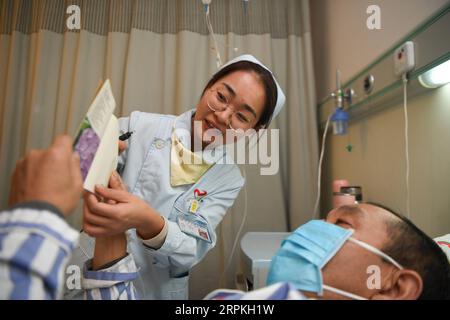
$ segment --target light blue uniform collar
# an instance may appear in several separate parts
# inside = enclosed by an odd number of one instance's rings
[[[182,129],[180,130],[176,130],[176,135],[179,140],[183,145],[186,148],[190,150],[191,148],[192,121],[192,118],[195,113],[195,109],[192,109],[176,117],[174,124],[174,129]]]

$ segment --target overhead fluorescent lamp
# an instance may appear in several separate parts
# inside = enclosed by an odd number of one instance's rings
[[[437,88],[446,84],[450,83],[450,59],[423,74],[419,76],[419,80],[422,85],[427,88]]]

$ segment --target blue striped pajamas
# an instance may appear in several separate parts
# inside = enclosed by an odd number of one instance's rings
[[[64,284],[66,264],[78,243],[79,233],[68,225],[56,208],[42,202],[33,202],[20,205],[0,213],[0,299],[61,299]],[[83,271],[83,275],[81,280],[86,299],[136,299],[135,291],[131,281],[137,277],[137,270],[132,255],[128,256],[109,268],[97,271],[93,271],[89,268],[91,261],[88,261]]]

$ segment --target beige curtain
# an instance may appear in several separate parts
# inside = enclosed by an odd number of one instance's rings
[[[16,161],[29,149],[46,147],[56,134],[65,132],[73,135],[87,108],[101,79],[110,78],[118,107],[115,113],[120,117],[136,110],[159,113],[178,114],[195,106],[208,79],[217,69],[201,0],[98,0],[94,1],[24,0],[0,0],[0,205],[5,208],[9,187],[9,180]],[[317,154],[316,117],[308,0],[261,0],[248,2],[248,12],[244,12],[243,0],[212,0],[211,18],[224,62],[243,53],[253,54],[274,71],[286,93],[287,105],[272,127],[281,129],[281,162],[279,174],[272,176],[260,176],[258,167],[246,166],[247,185],[219,228],[220,242],[204,261],[194,269],[190,286],[191,298],[201,298],[208,292],[220,286],[233,287],[240,260],[239,245],[222,283],[220,279],[245,212],[247,219],[240,237],[248,231],[284,231],[296,227],[310,216],[314,201]],[[81,8],[81,31],[68,31],[66,25],[66,7],[75,4]],[[75,227],[79,227],[81,216],[79,210],[69,220]]]

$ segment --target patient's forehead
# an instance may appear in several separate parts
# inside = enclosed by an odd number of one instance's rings
[[[357,204],[355,205],[347,205],[331,210],[328,214],[328,216],[334,215],[343,216],[350,216],[362,221],[369,222],[383,222],[390,221],[392,222],[401,220],[391,212],[383,208],[370,204]]]
[[[400,218],[390,211],[387,210],[378,206],[370,204],[360,204],[359,203],[358,208],[366,213],[366,216],[370,218],[379,220],[385,223],[389,223],[400,222],[401,220]]]
[[[331,211],[328,215],[327,220],[334,223],[344,223],[343,227],[351,228],[355,230],[354,237],[361,240],[380,248],[388,241],[388,231],[387,227],[389,223],[394,223],[401,220],[390,212],[380,207],[369,204],[357,204],[359,205],[344,206]]]

